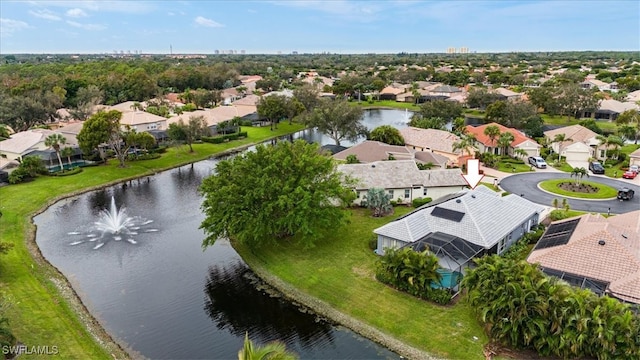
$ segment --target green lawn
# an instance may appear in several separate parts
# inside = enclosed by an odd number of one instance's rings
[[[509,162],[505,162],[501,161],[498,164],[498,170],[503,172],[512,173],[531,172],[531,166],[527,164],[517,164]]]
[[[189,153],[187,146],[171,148],[159,159],[132,162],[125,168],[117,168],[117,160],[110,160],[108,165],[84,168],[82,173],[65,177],[39,177],[34,181],[0,188],[0,240],[14,244],[14,248],[7,254],[0,256],[0,284],[2,291],[12,304],[8,314],[12,331],[19,341],[29,346],[58,346],[60,359],[105,359],[122,358],[127,356],[114,347],[106,349],[99,345],[83,325],[79,318],[87,316],[66,300],[54,284],[66,281],[54,268],[43,262],[41,258],[33,259],[29,247],[34,251],[35,228],[30,222],[31,217],[44,207],[64,195],[99,187],[126,179],[152,174],[176,166],[208,158],[212,155],[231,148],[256,142],[302,129],[303,125],[282,123],[275,132],[267,128],[243,127],[248,133],[248,138],[223,144],[194,144],[195,153]],[[19,358],[31,359],[36,357],[24,355]]]
[[[540,182],[539,185],[543,190],[563,196],[586,199],[607,199],[616,197],[617,193],[617,189],[600,183],[582,180],[580,184],[590,185],[599,189],[597,193],[584,193],[568,191],[558,188],[559,183],[572,182],[576,181],[572,179],[551,179]]]
[[[488,341],[470,306],[464,301],[445,307],[426,302],[392,289],[375,280],[374,275],[377,257],[368,245],[373,235],[372,230],[411,210],[406,207],[395,207],[395,215],[383,218],[372,218],[368,210],[353,209],[350,224],[334,231],[332,235],[313,248],[306,248],[290,244],[257,249],[253,251],[236,244],[236,248],[251,268],[270,273],[299,290],[326,303],[332,308],[336,309],[384,332],[405,343],[438,356],[453,359],[484,359],[481,348]]]
[[[622,168],[628,168],[629,164],[628,155],[639,148],[640,148],[640,144],[636,145],[637,144],[629,144],[621,147],[621,152],[627,155],[627,158],[619,164],[610,167],[605,165],[605,175],[614,178],[621,178],[624,171]]]
[[[566,116],[553,116],[542,114],[541,117],[544,121],[545,124],[554,125],[562,125],[566,126],[578,124],[584,119],[576,119],[572,117],[568,119]],[[601,121],[596,121],[596,123],[600,129],[605,130],[610,132],[614,132],[617,130],[617,126],[615,122]]]
[[[570,173],[573,171],[573,167],[572,167],[567,163],[563,161],[564,162],[558,163],[554,162],[548,163],[555,168],[564,172],[566,172]]]
[[[407,109],[411,111],[418,111],[419,107],[412,103],[399,102],[392,100],[382,100],[378,101],[374,100],[371,104],[367,101],[363,101],[359,102],[356,99],[349,104],[357,106],[361,106],[366,109],[369,108],[388,108],[403,109]]]

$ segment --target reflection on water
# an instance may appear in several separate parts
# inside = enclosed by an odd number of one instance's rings
[[[260,282],[242,262],[236,262],[225,266],[216,265],[210,267],[205,290],[206,297],[205,304],[205,309],[219,329],[225,329],[237,336],[242,336],[246,333],[250,334],[253,339],[263,343],[278,340],[293,347],[297,340],[303,348],[308,349],[320,343],[333,343],[332,327],[329,323],[322,321],[315,315],[301,311],[297,307],[277,296],[271,295],[261,289]]]

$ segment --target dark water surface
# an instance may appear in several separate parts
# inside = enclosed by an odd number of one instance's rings
[[[37,226],[37,242],[44,256],[68,278],[88,307],[110,334],[126,344],[133,350],[149,358],[236,359],[246,331],[257,344],[280,339],[303,359],[376,359],[399,358],[396,354],[348,330],[330,323],[266,292],[226,240],[221,240],[203,252],[201,245],[204,233],[198,228],[204,217],[200,210],[201,198],[197,192],[199,184],[215,168],[216,160],[207,160],[138,180],[60,201],[33,219]],[[95,230],[95,222],[101,220],[103,210],[108,209],[112,196],[121,211],[124,206],[127,216],[136,218],[139,225],[129,234],[100,236]],[[379,110],[367,113],[376,126],[401,121],[404,112],[396,110]]]

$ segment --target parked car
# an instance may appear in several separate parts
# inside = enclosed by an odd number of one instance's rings
[[[639,173],[640,171],[640,166],[636,165],[632,165],[629,167],[629,171],[634,171],[632,172]]]
[[[622,176],[623,178],[628,179],[634,179],[637,175],[637,173],[630,170],[629,170],[625,172],[624,172]]]
[[[634,191],[630,189],[626,188],[625,188],[618,190],[617,198],[621,200],[631,200],[634,196]]]
[[[593,174],[604,174],[605,172],[605,170],[603,166],[598,162],[590,162],[589,165],[589,170],[591,170]]]
[[[537,168],[546,168],[547,166],[547,164],[543,158],[539,157],[529,157],[528,160],[531,165],[536,167]]]

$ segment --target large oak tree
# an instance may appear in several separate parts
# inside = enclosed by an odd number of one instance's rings
[[[367,134],[367,129],[362,123],[363,110],[361,108],[349,105],[346,101],[340,100],[322,99],[318,107],[311,112],[307,118],[307,125],[317,128],[321,132],[333,139],[336,145],[340,145],[341,141],[345,140],[354,141],[359,137]]]
[[[205,198],[202,207],[206,217],[201,226],[207,235],[202,247],[212,246],[219,237],[230,237],[251,246],[257,246],[265,242],[295,240],[311,246],[326,233],[345,223],[347,214],[341,205],[349,204],[354,198],[354,193],[345,187],[347,181],[336,169],[336,165],[333,159],[320,154],[318,145],[298,140],[294,142],[280,142],[272,146],[266,145],[258,145],[255,151],[249,151],[228,160],[224,160],[217,164],[215,174],[205,179],[200,189]]]

